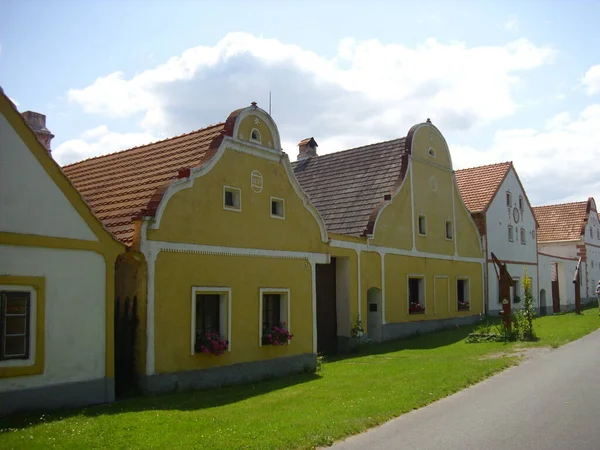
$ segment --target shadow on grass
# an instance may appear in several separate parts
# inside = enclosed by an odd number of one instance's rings
[[[318,380],[322,377],[317,373],[300,373],[283,377],[251,383],[202,390],[174,392],[133,397],[106,404],[81,408],[54,410],[50,412],[41,411],[24,413],[16,413],[7,417],[0,417],[0,433],[12,431],[61,420],[76,416],[95,417],[110,414],[122,414],[134,412],[169,410],[192,411],[222,406],[239,402],[243,400],[300,384]]]

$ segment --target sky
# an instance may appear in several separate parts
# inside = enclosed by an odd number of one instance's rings
[[[271,92],[272,115],[280,131],[283,149],[294,162],[299,140],[314,136],[319,155],[405,136],[412,125],[430,119],[447,139],[455,169],[512,160],[533,206],[600,198],[600,171],[595,164],[600,158],[600,2],[593,0],[444,0],[440,1],[382,0],[259,1],[249,0],[1,0],[0,5],[0,85],[21,111],[32,110],[47,115],[47,127],[53,132],[52,153],[57,162],[65,164],[186,133],[225,120],[231,111],[254,102],[267,111]]]

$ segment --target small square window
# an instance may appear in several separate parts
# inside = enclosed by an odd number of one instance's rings
[[[418,218],[418,233],[421,235],[426,235],[427,233],[426,221],[426,217],[423,215],[419,215]]]
[[[514,232],[513,227],[512,225],[508,225],[508,240],[511,242],[513,242],[514,238]]]
[[[224,188],[223,199],[224,209],[228,210],[241,211],[241,189],[225,186]]]
[[[506,197],[507,205],[509,208],[512,204],[512,197],[510,192],[506,192]]]
[[[445,223],[445,227],[446,239],[450,239],[449,240],[453,239],[453,226],[452,221],[448,221],[448,219]]]
[[[30,292],[8,291],[0,291],[0,361],[15,359],[29,359],[30,347],[30,339],[31,329],[30,324],[31,296]]]
[[[281,219],[285,218],[285,214],[284,201],[283,199],[271,197],[271,217],[275,218],[279,218]]]
[[[520,238],[521,244],[526,244],[526,230],[523,228],[521,228],[520,231]]]

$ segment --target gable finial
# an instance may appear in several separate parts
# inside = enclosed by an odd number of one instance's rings
[[[426,123],[432,124],[431,123],[431,122],[430,118],[428,118],[426,119]]]
[[[253,101],[252,103],[251,101],[251,106],[254,108],[258,107],[257,106],[257,102]]]

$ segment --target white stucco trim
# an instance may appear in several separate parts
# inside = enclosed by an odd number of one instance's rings
[[[280,135],[277,127],[271,116],[263,109],[257,106],[250,106],[243,109],[239,114],[236,120],[233,132],[233,136],[237,137],[239,132],[239,126],[248,115],[255,115],[261,118],[271,133],[274,141],[273,144],[273,149],[268,149],[271,151],[281,152],[281,146]],[[251,135],[247,137],[250,139]]]
[[[237,187],[225,185],[223,187],[223,209],[225,210],[237,212],[242,212],[242,189]],[[237,193],[238,207],[226,205],[226,192]]]
[[[423,258],[447,260],[466,262],[470,262],[484,264],[484,258],[460,257],[462,256],[436,254],[414,250],[406,250],[380,246],[360,243],[337,240],[331,240],[331,246],[333,247],[351,249],[355,250],[359,255],[361,251],[370,252],[374,252],[404,256],[422,257]]]
[[[451,176],[452,188],[452,238],[454,242],[454,252],[455,256],[458,256],[458,248],[457,241],[458,239],[456,231],[456,205],[455,198],[457,193],[455,173],[453,172]],[[478,237],[479,237],[480,245],[481,247],[481,236],[478,230],[476,228]]]
[[[416,237],[415,220],[414,222],[415,217],[415,213],[414,190],[414,185],[412,169],[412,155],[410,154],[408,155],[409,167],[408,171],[410,174],[410,192],[411,214],[411,220],[412,242],[412,252],[416,251]]]
[[[226,328],[226,333],[228,344],[228,351],[231,351],[231,319],[232,313],[231,309],[232,301],[231,288],[227,287],[211,287],[193,286],[191,296],[191,340],[190,355],[192,356],[196,354],[195,348],[196,338],[196,298],[197,294],[213,294],[218,293],[220,297],[220,309],[219,313],[220,329]],[[227,310],[223,315],[223,309]]]
[[[154,319],[155,281],[155,264],[158,251],[155,246],[151,245],[147,239],[147,235],[148,221],[144,220],[141,224],[140,231],[140,250],[146,259],[147,269],[147,297],[146,326],[146,375],[150,375],[154,374],[155,366],[155,350]]]
[[[469,304],[469,308],[467,311],[471,312],[472,308],[471,288],[471,284],[470,277],[466,276],[456,276],[455,281],[456,281],[455,285],[456,297],[456,312],[460,312],[458,309],[458,282],[459,280],[463,280],[467,281],[467,300]]]
[[[283,198],[275,197],[271,196],[270,199],[269,205],[269,209],[270,217],[273,218],[281,220],[285,220],[285,201]],[[276,215],[272,213],[272,205],[273,201],[275,201],[281,203],[282,209],[282,215]]]
[[[285,329],[291,334],[291,307],[290,288],[259,288],[259,339],[258,341],[259,347],[263,347],[262,340],[262,335],[263,327],[262,329],[263,303],[263,294],[279,294],[285,296],[283,303],[284,308],[280,308],[280,319],[282,315],[286,318],[286,325]],[[289,345],[290,341],[288,340],[287,344]],[[314,335],[314,329],[313,331],[313,337]]]
[[[437,291],[436,286],[436,279],[446,279],[447,289],[448,312],[451,312],[450,305],[451,301],[450,299],[450,295],[449,276],[447,275],[434,275],[434,284],[433,291],[434,297],[433,314],[435,315],[437,311],[436,310]]]
[[[385,277],[385,252],[379,252],[381,260],[381,305],[382,321],[382,325],[386,324],[385,306],[386,304],[385,300],[386,298],[385,293],[386,291],[385,286],[386,282]]]
[[[26,359],[11,359],[3,361],[0,361],[0,367],[27,367],[35,364],[36,358],[37,326],[37,292],[33,286],[25,285],[0,285],[0,291],[7,291],[28,292],[30,296],[29,315],[29,328],[28,330],[29,336],[28,340],[29,344],[29,357]]]
[[[360,250],[356,249],[355,248],[357,255],[357,264],[358,272],[357,276],[358,290],[357,300],[358,304],[358,320],[361,321],[362,319],[362,313],[361,309],[362,299],[361,266],[361,254]]]
[[[452,169],[453,165],[450,150],[444,135],[440,132],[438,128],[431,123],[424,122],[426,123],[421,123],[415,126],[413,131],[411,144],[410,142],[411,154],[414,147],[414,141],[415,137],[420,129],[424,127],[428,127],[437,132],[441,138],[446,148],[448,155],[450,166]],[[435,165],[429,161],[418,159],[421,161],[426,162],[432,165]],[[444,165],[439,167],[447,169]],[[437,163],[435,166],[438,167]]]

